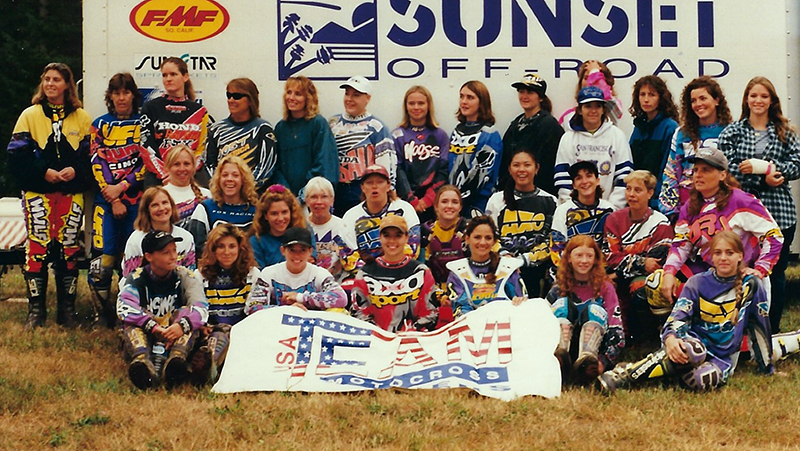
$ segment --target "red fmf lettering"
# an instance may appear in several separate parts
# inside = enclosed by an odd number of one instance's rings
[[[451,328],[448,332],[450,336],[447,345],[447,353],[449,361],[461,361],[462,357],[462,344],[459,339],[460,336],[466,344],[466,348],[475,360],[476,365],[481,365],[486,364],[488,355],[494,336],[497,335],[497,346],[499,363],[504,364],[510,363],[512,359],[512,354],[510,325],[510,321],[500,322],[487,323],[480,341],[477,345],[472,332],[469,326],[465,324]]]
[[[141,26],[148,26],[153,25],[156,21],[155,26],[199,26],[207,22],[212,22],[220,11],[208,10],[200,10],[195,6],[190,7],[188,10],[184,10],[184,6],[179,6],[171,13],[167,10],[148,10],[142,21]]]

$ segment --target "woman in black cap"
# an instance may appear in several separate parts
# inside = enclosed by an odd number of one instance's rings
[[[512,154],[521,147],[527,147],[533,150],[536,159],[540,164],[534,182],[537,187],[553,195],[557,194],[554,185],[554,172],[555,160],[559,142],[564,131],[552,114],[552,103],[546,94],[547,82],[536,74],[528,73],[521,80],[511,84],[518,92],[518,100],[523,112],[511,122],[503,137],[503,156],[500,168],[507,168],[510,163]],[[497,185],[499,189],[504,188],[509,177],[508,173],[501,171]]]

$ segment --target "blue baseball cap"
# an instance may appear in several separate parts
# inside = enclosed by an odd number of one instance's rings
[[[588,86],[580,89],[577,100],[579,104],[584,104],[592,102],[605,102],[603,91],[599,88],[595,86]]]

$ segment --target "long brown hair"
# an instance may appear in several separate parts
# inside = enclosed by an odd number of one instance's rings
[[[498,229],[493,219],[486,215],[479,215],[470,220],[465,229],[464,236],[466,237],[470,236],[478,226],[483,225],[489,226],[496,243],[500,238]],[[490,257],[489,270],[485,277],[485,281],[490,284],[496,283],[496,272],[499,264],[500,258],[499,254],[495,251],[490,251]]]
[[[286,91],[290,86],[294,86],[304,93],[306,100],[304,110],[305,110],[304,119],[310,120],[319,114],[319,104],[317,91],[315,86],[311,80],[304,76],[298,76],[294,77],[289,77],[285,83],[284,92],[284,96]],[[283,101],[283,119],[288,121],[292,118],[291,113],[288,108],[285,99]]]
[[[722,210],[727,206],[734,189],[742,187],[738,182],[730,173],[726,173],[726,178],[719,183],[719,190],[715,196],[715,204],[718,211]],[[692,187],[689,196],[687,210],[689,218],[694,218],[699,214],[705,201],[703,196],[696,188]]]
[[[240,189],[240,195],[243,201],[255,205],[258,201],[258,196],[256,192],[254,177],[250,168],[241,157],[234,155],[227,155],[219,163],[211,179],[209,188],[215,203],[221,207],[224,202],[224,197],[220,179],[221,179],[222,168],[227,164],[231,164],[237,167],[241,175],[242,185]]]
[[[68,65],[56,61],[45,66],[40,77],[40,82],[31,101],[32,105],[47,103],[47,98],[44,92],[44,82],[45,76],[49,71],[54,70],[58,72],[64,80],[67,87],[64,93],[64,113],[67,115],[83,106],[78,96],[76,83],[72,72]]]
[[[487,87],[481,81],[473,80],[463,84],[459,90],[459,93],[465,87],[474,93],[479,98],[478,122],[490,125],[494,125],[496,121],[492,111],[491,97]],[[466,117],[461,112],[459,107],[456,115],[459,122],[466,122]]]
[[[439,127],[439,125],[435,118],[434,108],[432,95],[428,89],[420,85],[415,85],[408,89],[405,94],[403,100],[403,117],[398,127],[407,128],[411,127],[410,119],[407,107],[408,98],[411,94],[416,93],[422,94],[427,99],[428,109],[426,116],[426,127],[434,129]]]
[[[276,202],[285,202],[290,211],[290,223],[288,227],[299,227],[306,228],[307,226],[301,207],[296,198],[290,190],[282,185],[276,184],[268,187],[259,199],[252,228],[252,232],[254,236],[259,237],[266,234],[270,234],[270,226],[266,216],[272,204]]]
[[[751,89],[756,85],[761,85],[767,90],[770,95],[771,100],[768,110],[768,120],[774,124],[779,139],[782,143],[786,143],[786,132],[793,130],[787,118],[783,115],[780,101],[775,88],[771,81],[765,77],[758,76],[751,79],[748,83],[743,94],[742,105],[742,112],[739,120],[749,119],[750,113],[750,109],[747,100]]]
[[[723,92],[721,87],[714,79],[709,76],[701,76],[688,83],[684,88],[681,95],[681,116],[680,125],[682,133],[690,138],[691,143],[695,149],[698,149],[700,144],[700,123],[699,118],[691,107],[691,92],[696,89],[705,89],[718,103],[716,110],[718,124],[722,126],[729,125],[732,121],[732,117]]]
[[[582,234],[573,236],[566,245],[558,268],[556,281],[560,292],[560,296],[566,296],[573,292],[574,288],[577,284],[573,267],[570,260],[571,252],[575,249],[582,246],[588,247],[594,250],[595,256],[595,262],[590,271],[589,280],[595,296],[600,296],[603,285],[608,280],[605,268],[605,259],[601,251],[599,246],[591,236]]]
[[[134,228],[145,233],[149,232],[153,229],[149,209],[150,206],[157,194],[162,193],[166,195],[170,202],[172,212],[171,213],[170,222],[173,224],[178,223],[179,217],[176,205],[169,193],[162,186],[154,186],[149,188],[145,191],[140,199],[138,213],[134,223]]]
[[[169,172],[169,168],[173,166],[182,152],[186,152],[189,155],[192,162],[192,173],[190,177],[190,187],[197,200],[203,200],[204,196],[201,191],[199,185],[195,179],[196,167],[195,163],[196,159],[194,152],[191,148],[184,144],[178,144],[169,150],[164,160],[164,167],[165,171]]]
[[[199,262],[199,266],[200,272],[204,279],[209,281],[213,280],[218,276],[222,269],[219,264],[215,253],[217,249],[219,241],[224,238],[231,237],[236,240],[238,247],[238,256],[230,272],[231,279],[234,285],[241,286],[245,284],[249,272],[251,268],[257,266],[248,240],[239,228],[229,223],[222,223],[218,225],[209,233],[204,250]]]
[[[159,70],[163,69],[164,65],[167,63],[171,63],[176,65],[179,71],[183,75],[188,75],[188,66],[186,62],[182,59],[178,57],[170,57],[163,60],[159,66]],[[196,100],[195,92],[190,78],[184,83],[184,93],[187,98],[192,101]]]
[[[434,210],[438,204],[441,197],[445,192],[451,191],[456,193],[459,199],[459,201],[463,209],[463,201],[462,194],[460,190],[457,186],[450,184],[446,184],[439,188],[436,192],[435,197],[433,203]]]
[[[716,233],[708,244],[708,249],[713,255],[713,251],[719,242],[725,242],[731,246],[736,252],[744,256],[744,250],[742,242],[739,236],[734,232],[730,230],[727,230]],[[743,296],[743,280],[744,276],[743,272],[744,260],[741,259],[736,269],[736,276],[734,280],[735,300],[735,304],[734,315],[732,319],[733,324],[737,324]]]
[[[659,102],[657,107],[657,111],[672,119],[677,121],[679,118],[677,107],[674,102],[673,97],[664,80],[657,76],[653,75],[647,75],[637,80],[633,87],[632,102],[629,112],[635,118],[644,114],[639,99],[639,93],[643,87],[648,86],[652,88],[659,95]]]

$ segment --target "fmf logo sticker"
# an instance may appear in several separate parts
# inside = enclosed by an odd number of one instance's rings
[[[140,33],[146,36],[160,41],[182,43],[201,41],[213,37],[220,33],[228,26],[230,19],[228,11],[218,3],[212,0],[184,0],[180,2],[169,0],[145,0],[137,5],[131,12],[129,18],[132,26]]]

